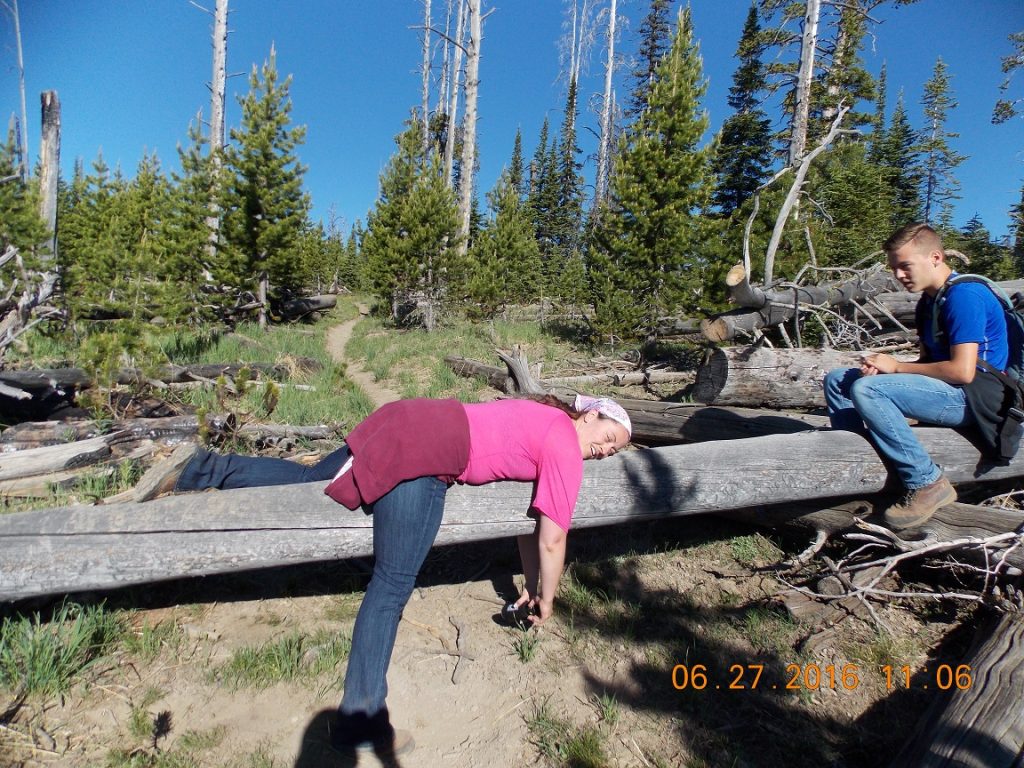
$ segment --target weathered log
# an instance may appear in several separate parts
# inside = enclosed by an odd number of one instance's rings
[[[618,398],[618,402],[627,410],[633,426],[633,442],[648,446],[719,440],[728,440],[775,434],[789,434],[828,426],[828,417],[794,412],[737,408]]]
[[[542,385],[554,387],[560,386],[571,387],[618,386],[644,386],[656,384],[679,384],[693,381],[694,373],[690,372],[646,370],[645,371],[615,372],[567,377],[556,377],[546,378],[541,381]]]
[[[90,420],[26,422],[5,429],[0,435],[0,452],[4,452],[65,443],[99,436],[110,431],[118,431],[139,440],[145,438],[164,441],[192,437],[199,432],[198,418],[195,414],[169,417],[129,419],[108,424],[99,424]],[[269,439],[297,438],[313,440],[329,440],[339,437],[339,427],[324,425],[302,426],[256,423],[233,426],[226,415],[208,414],[205,420],[207,429],[217,435],[232,431],[243,437],[256,440]]]
[[[1024,616],[1016,613],[990,616],[976,631],[974,645],[958,663],[952,665],[952,687],[944,693],[939,693],[921,720],[916,731],[891,764],[891,768],[1019,768],[1024,762],[1024,708],[1020,705],[1024,694]],[[930,667],[920,672],[922,686],[937,687],[937,671]],[[961,686],[956,685],[959,670]]]
[[[0,480],[0,497],[27,497],[44,498],[51,495],[54,489],[69,489],[88,476],[109,477],[117,471],[117,466],[125,461],[143,459],[155,453],[156,445],[153,441],[145,440],[135,444],[133,449],[113,462],[105,460],[101,463],[84,465],[79,468],[5,480]]]
[[[714,349],[707,362],[698,369],[694,386],[690,394],[697,402],[754,407],[767,407],[783,409],[820,408],[825,406],[822,385],[824,375],[835,367],[858,367],[863,353],[810,348],[790,349],[775,349],[753,344],[753,346]]]
[[[336,306],[337,296],[332,294],[318,295],[293,299],[283,302],[279,308],[279,313],[285,320],[296,320],[316,312],[328,310]]]
[[[113,433],[99,437],[57,445],[31,449],[14,453],[0,454],[0,480],[8,480],[75,468],[97,462],[110,456],[111,452],[110,445],[116,441],[122,441],[127,437],[122,433]]]
[[[749,334],[756,330],[780,324],[793,318],[795,299],[799,304],[825,306],[841,306],[853,302],[864,303],[870,312],[873,301],[880,304],[901,323],[912,328],[914,319],[914,311],[921,293],[911,293],[899,289],[892,277],[888,276],[891,288],[882,281],[886,276],[879,273],[866,282],[864,290],[857,290],[857,280],[841,283],[768,291],[746,284],[746,289],[740,289],[741,308],[716,315],[703,321],[700,329],[708,340],[718,343],[730,340],[743,333]],[[997,283],[1009,296],[1024,290],[1024,279]],[[878,316],[884,316],[885,312],[879,311]]]
[[[515,385],[506,368],[495,366],[460,356],[453,355],[444,357],[445,363],[458,375],[468,378],[479,378],[485,380],[489,386],[499,391],[509,394],[513,394]]]
[[[366,555],[372,553],[372,518],[343,509],[324,495],[322,483],[171,496],[142,504],[129,503],[89,509],[75,507],[0,516],[0,599],[11,600],[32,596],[113,587],[198,575]],[[798,502],[831,497],[845,498],[880,492],[887,483],[887,471],[868,442],[854,433],[827,430],[625,452],[607,460],[587,463],[573,525],[587,527],[751,507],[767,503]],[[454,486],[448,493],[445,517],[436,543],[441,544],[507,537],[531,531],[533,524],[523,513],[531,503],[531,483],[502,482],[478,487]],[[954,483],[1024,476],[1024,454],[1005,467],[982,464],[976,449],[964,437],[946,428],[916,428],[924,445]]]
[[[749,409],[617,398],[629,415],[633,426],[633,442],[640,445],[651,446],[689,442],[733,439],[771,434],[785,434],[829,425],[827,417],[799,413]],[[484,377],[492,387],[504,391],[511,379],[505,370],[462,357],[450,356],[444,360],[459,375]]]

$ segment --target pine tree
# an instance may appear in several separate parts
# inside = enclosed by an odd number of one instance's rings
[[[756,6],[750,7],[736,55],[740,63],[734,75],[728,103],[737,112],[723,124],[719,148],[714,163],[714,169],[719,178],[713,200],[727,217],[747,200],[767,178],[772,159],[772,140],[771,123],[766,114],[760,107],[760,100],[766,84],[764,66],[761,61],[760,28]]]
[[[869,160],[864,142],[841,142],[822,157],[809,182],[817,206],[814,210],[824,212],[814,218],[814,229],[818,232],[816,251],[819,265],[852,265],[878,249],[878,244],[884,241],[894,229],[891,197],[878,193],[887,187],[889,175],[886,168]]]
[[[528,191],[527,184],[524,173],[524,165],[522,143],[521,130],[517,127],[512,154],[509,167],[509,180],[521,200],[524,199]]]
[[[422,125],[413,118],[406,129],[397,139],[398,149],[380,178],[381,195],[367,222],[367,230],[362,239],[362,253],[366,260],[366,274],[374,291],[390,304],[392,320],[399,321],[402,316],[402,304],[422,298],[428,308],[427,327],[432,327],[433,319],[429,315],[444,298],[449,279],[456,266],[455,260],[458,226],[455,195],[444,179],[440,160],[434,152],[425,161],[422,157]]]
[[[659,317],[684,309],[693,309],[699,303],[704,280],[711,265],[701,256],[708,233],[701,217],[711,195],[710,150],[697,147],[709,121],[699,105],[706,89],[698,47],[694,42],[690,11],[681,11],[671,48],[658,67],[647,110],[625,132],[612,176],[609,204],[596,231],[591,260],[596,327],[603,333],[653,341]]]
[[[26,264],[32,264],[34,250],[47,239],[46,227],[39,214],[38,197],[32,187],[23,181],[19,172],[19,149],[12,131],[4,144],[0,146],[0,255],[10,246],[16,248]],[[8,284],[8,279],[3,279],[5,292]]]
[[[861,7],[862,1],[838,7],[839,17],[835,23],[835,37],[826,44],[824,60],[828,61],[812,106],[809,133],[811,137],[825,136],[842,103],[851,108],[844,118],[844,127],[856,127],[870,124],[873,116],[855,109],[859,102],[875,100],[875,81],[865,68],[860,54],[867,29],[867,9]]]
[[[233,143],[226,151],[230,181],[224,207],[229,259],[221,262],[222,278],[230,284],[255,290],[262,271],[266,272],[273,288],[286,292],[298,289],[297,242],[306,226],[310,201],[302,186],[305,168],[294,154],[306,135],[304,126],[290,127],[291,103],[289,99],[290,77],[279,84],[274,49],[260,71],[253,67],[250,77],[250,92],[239,100],[242,110],[242,126],[229,132]]]
[[[633,86],[627,110],[628,117],[636,118],[647,106],[650,92],[653,86],[659,64],[671,43],[672,32],[669,17],[671,0],[651,0],[649,10],[638,29],[640,40],[637,57],[637,63],[632,73]]]
[[[881,140],[878,144],[874,160],[885,172],[886,187],[889,191],[892,214],[890,225],[892,230],[922,218],[922,204],[920,195],[922,175],[920,164],[916,154],[917,138],[909,123],[901,92],[889,126],[884,132]]]
[[[581,231],[583,219],[584,185],[579,158],[580,151],[576,139],[577,86],[575,81],[571,81],[568,90],[563,121],[556,153],[553,162],[557,194],[556,203],[549,216],[549,232],[553,245],[547,255],[547,271],[549,293],[562,297],[568,288],[563,274],[571,257],[581,248]]]
[[[921,197],[923,206],[923,219],[927,222],[947,223],[951,216],[952,201],[960,198],[958,192],[960,185],[953,172],[968,157],[953,150],[948,140],[958,138],[959,134],[945,130],[949,111],[959,106],[952,94],[946,65],[940,57],[936,62],[931,79],[925,84],[922,102],[926,123],[925,128],[919,132],[920,142],[915,149],[921,154],[923,172]]]
[[[207,278],[217,266],[209,254],[210,230],[205,219],[210,215],[210,202],[219,196],[214,184],[214,168],[212,158],[207,150],[208,142],[202,131],[202,120],[198,118],[188,128],[189,146],[178,146],[180,172],[173,174],[172,212],[167,223],[166,232],[169,242],[167,257],[168,279],[177,285],[184,301],[193,307],[188,319],[193,322],[214,320],[221,316],[225,307],[234,303],[237,297],[203,291]]]
[[[989,232],[982,222],[979,215],[975,214],[958,233],[947,234],[945,241],[947,246],[961,251],[970,258],[969,272],[983,275],[995,281],[1009,280],[1018,277],[1019,273],[1015,272],[1013,255],[1011,249],[1003,245],[993,242]]]
[[[511,173],[505,172],[488,196],[493,216],[483,229],[470,253],[471,259],[466,287],[467,296],[474,305],[474,313],[491,318],[509,303],[525,303],[533,301],[538,297],[542,278],[540,254],[532,224],[527,211],[520,198]]]

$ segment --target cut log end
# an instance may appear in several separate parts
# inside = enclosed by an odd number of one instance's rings
[[[726,285],[731,288],[741,284],[746,278],[746,273],[742,264],[737,264],[729,270],[725,279]]]
[[[700,331],[710,342],[718,343],[729,340],[732,336],[728,324],[721,318],[715,319],[706,319],[701,322]]]

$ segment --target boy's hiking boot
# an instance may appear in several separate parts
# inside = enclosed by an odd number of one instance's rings
[[[884,514],[885,523],[895,531],[922,525],[940,508],[956,501],[957,497],[956,491],[943,474],[937,481],[926,486],[909,491],[900,502],[889,507]]]
[[[164,494],[173,492],[176,483],[182,471],[199,449],[199,446],[193,443],[186,443],[177,447],[169,457],[153,465],[143,476],[135,487],[134,492],[134,501],[139,502],[147,501]]]

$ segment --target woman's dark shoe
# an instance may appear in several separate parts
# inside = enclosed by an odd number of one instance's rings
[[[394,729],[390,724],[387,708],[370,717],[363,713],[349,714],[339,713],[331,730],[330,746],[340,753],[348,755],[371,752],[379,757],[403,755],[411,751],[415,745],[412,736],[408,731]]]

